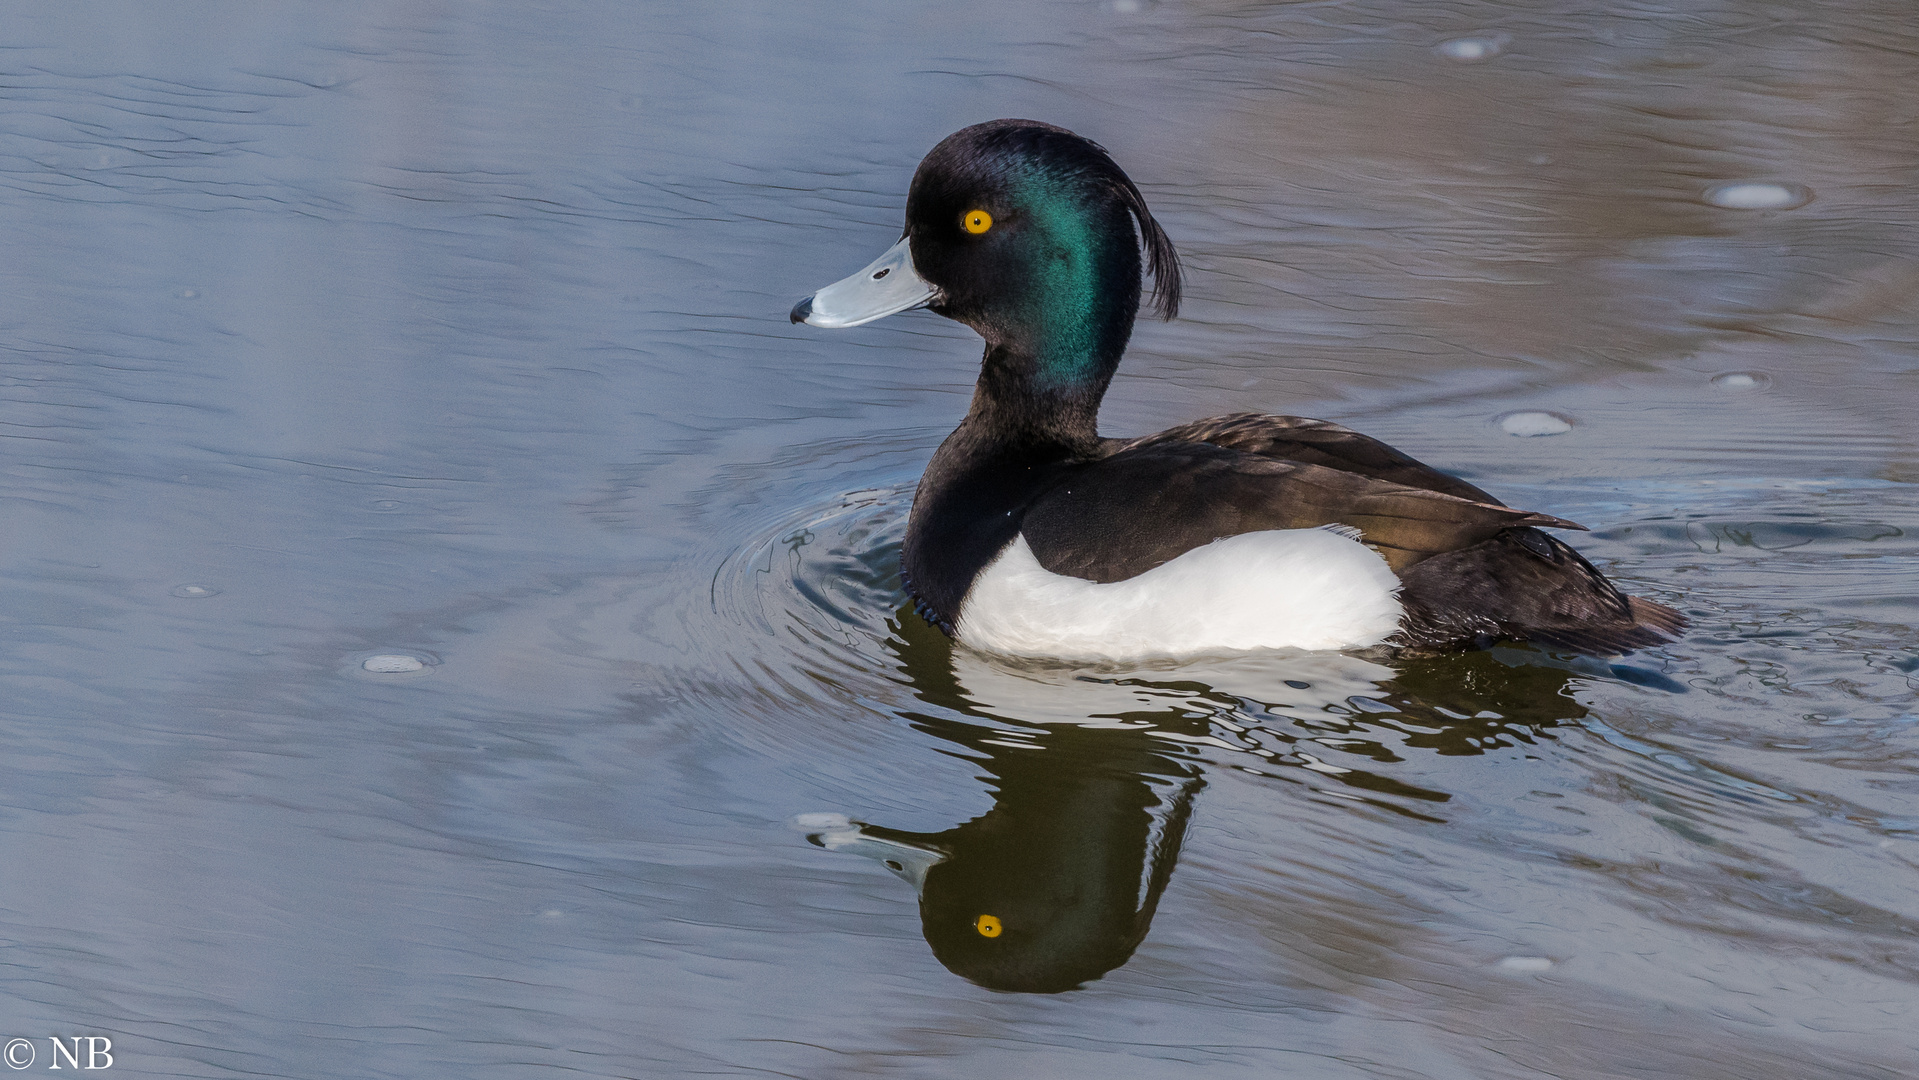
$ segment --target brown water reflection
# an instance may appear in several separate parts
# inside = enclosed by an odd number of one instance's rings
[[[1250,330],[1249,361],[1273,355],[1273,340],[1321,363],[1286,365],[1289,392],[1321,398],[1314,368],[1366,381],[1430,379],[1433,367],[1489,366],[1521,379],[1641,370],[1699,352],[1757,352],[1913,442],[1913,415],[1881,391],[1919,390],[1909,366],[1910,329],[1888,343],[1868,326],[1909,316],[1919,301],[1913,189],[1919,168],[1907,130],[1919,117],[1919,37],[1894,3],[1808,10],[1745,4],[1641,5],[1599,13],[1473,5],[1213,6],[1196,21],[1226,46],[1203,56],[1175,51],[1169,62],[1206,69],[1231,105],[1181,134],[1191,141],[1177,151],[1154,144],[1157,203],[1198,199],[1182,245],[1191,262],[1216,279],[1193,318]],[[1733,180],[1809,185],[1815,200],[1795,212],[1725,211],[1705,202],[1712,187]],[[1493,61],[1464,65],[1426,47],[1466,32],[1497,32],[1509,42]],[[1846,379],[1824,377],[1834,347],[1847,349]]]

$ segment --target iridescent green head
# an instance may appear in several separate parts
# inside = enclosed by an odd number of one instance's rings
[[[1001,428],[1025,430],[1076,446],[1094,440],[1097,405],[1128,341],[1141,296],[1142,247],[1154,282],[1154,307],[1169,320],[1178,309],[1181,282],[1177,254],[1136,187],[1101,147],[1064,129],[1032,120],[998,120],[960,130],[939,143],[920,164],[909,193],[904,238],[868,266],[802,300],[792,309],[791,320],[821,327],[854,327],[903,310],[924,306],[976,329],[988,343],[975,407],[993,405]]]
[[[1155,280],[1154,301],[1159,315],[1171,319],[1179,304],[1180,278],[1177,256],[1134,184],[1099,146],[1060,127],[1024,120],[999,120],[963,129],[942,141],[920,164],[908,196],[906,227],[913,270],[937,291],[929,306],[936,312],[974,327],[992,347],[1029,359],[1036,383],[1061,387],[1106,381],[1126,344],[1141,297],[1141,242]]]

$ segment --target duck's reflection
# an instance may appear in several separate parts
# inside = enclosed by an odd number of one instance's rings
[[[1403,749],[1465,755],[1533,738],[1541,729],[1585,714],[1568,692],[1571,671],[1481,652],[1388,665],[1335,654],[1254,657],[1156,670],[1104,672],[1010,665],[953,648],[904,612],[892,648],[917,698],[928,707],[908,714],[914,725],[949,744],[946,751],[978,763],[996,800],[987,813],[939,833],[914,833],[825,814],[806,817],[813,843],[875,859],[917,888],[924,933],[940,963],[967,979],[998,991],[1055,992],[1073,989],[1125,963],[1145,936],[1176,862],[1202,779],[1202,757],[1245,756],[1257,772],[1295,767],[1314,782],[1412,816],[1451,797],[1359,764],[1397,762]]]
[[[826,830],[813,838],[825,846],[871,856],[917,886],[924,933],[937,958],[955,973],[993,989],[1040,992],[1069,990],[1125,962],[1147,932],[1159,898],[1170,877],[1200,781],[1192,764],[1168,754],[1149,731],[1059,728],[1023,736],[947,721],[937,733],[980,754],[997,799],[989,812],[941,833],[910,833],[867,824]]]

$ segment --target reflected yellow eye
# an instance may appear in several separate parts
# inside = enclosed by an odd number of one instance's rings
[[[983,209],[976,209],[967,213],[963,219],[963,226],[967,232],[975,235],[982,234],[989,230],[993,223],[993,217]]]
[[[989,915],[981,915],[975,921],[974,925],[980,935],[989,938],[993,938],[1000,935],[1002,931],[1001,923],[996,917]]]

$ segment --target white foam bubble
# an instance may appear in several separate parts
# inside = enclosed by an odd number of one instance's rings
[[[1707,190],[1704,196],[1706,202],[1722,208],[1750,210],[1796,208],[1812,200],[1810,188],[1794,184],[1739,182],[1719,185]]]
[[[1510,956],[1500,959],[1496,965],[1499,970],[1514,973],[1536,974],[1551,970],[1554,966],[1554,961],[1546,957],[1534,956]]]
[[[394,674],[420,671],[427,666],[425,661],[417,657],[404,654],[381,654],[369,657],[362,662],[363,669],[370,672],[386,674]]]
[[[1476,63],[1493,58],[1502,51],[1507,40],[1499,36],[1474,36],[1451,39],[1436,45],[1435,51],[1446,58],[1463,63]]]
[[[218,594],[221,590],[216,587],[199,584],[183,584],[171,589],[171,595],[181,598],[194,599],[207,598]]]
[[[1762,389],[1770,385],[1771,381],[1770,377],[1762,373],[1744,372],[1729,372],[1715,376],[1711,382],[1719,388],[1729,390],[1745,390]]]
[[[1508,434],[1518,437],[1537,437],[1563,434],[1572,430],[1573,424],[1569,419],[1550,412],[1540,411],[1526,411],[1513,413],[1500,418],[1500,428]]]

